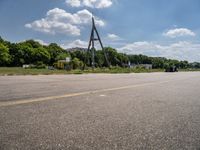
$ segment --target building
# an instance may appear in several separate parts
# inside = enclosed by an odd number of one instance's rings
[[[62,69],[70,70],[71,69],[70,65],[71,59],[70,57],[66,57],[66,59],[64,60],[58,60],[54,65],[55,68]]]

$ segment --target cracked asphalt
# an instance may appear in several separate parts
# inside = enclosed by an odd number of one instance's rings
[[[178,73],[159,73],[125,74],[103,74],[69,75],[31,76],[0,76],[0,150],[63,150],[67,149],[72,150],[89,150],[93,149],[108,150],[151,149],[157,150],[164,149],[177,149],[200,150],[200,72],[182,72]]]

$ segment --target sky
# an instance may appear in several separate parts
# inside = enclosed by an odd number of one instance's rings
[[[198,0],[0,0],[0,36],[3,38],[12,42],[18,42],[30,39],[33,39],[43,44],[56,43],[64,48],[79,47],[87,47],[91,29],[91,16],[94,15],[97,28],[99,32],[105,47],[110,46],[117,49],[119,52],[123,52],[129,54],[142,54],[150,56],[166,57],[168,58],[182,60],[188,60],[189,62],[200,61],[200,1]]]

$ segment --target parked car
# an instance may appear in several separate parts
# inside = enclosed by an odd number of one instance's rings
[[[178,70],[176,66],[169,66],[171,67],[167,67],[165,70],[165,72],[178,72]]]

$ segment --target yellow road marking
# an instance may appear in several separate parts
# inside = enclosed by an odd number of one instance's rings
[[[133,85],[118,87],[114,88],[102,89],[98,90],[90,91],[75,93],[68,94],[56,96],[42,97],[43,98],[28,99],[20,100],[5,102],[0,102],[0,107],[7,106],[11,106],[15,105],[26,104],[30,103],[46,101],[51,100],[58,100],[62,98],[76,97],[79,96],[98,93],[104,92],[115,91],[120,90],[133,88],[146,86],[160,84],[167,83],[171,81],[164,81],[162,82],[158,82],[148,83]]]

